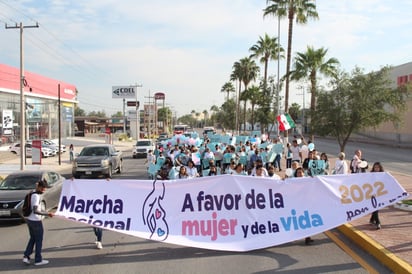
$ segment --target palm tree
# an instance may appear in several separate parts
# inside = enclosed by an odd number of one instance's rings
[[[244,85],[245,91],[244,90],[246,100],[244,100],[244,130],[246,127],[246,103],[250,96],[247,92],[249,83],[252,81],[256,80],[257,77],[260,69],[259,66],[256,65],[255,61],[250,58],[251,57],[248,57],[241,59],[242,79],[241,79]]]
[[[312,46],[308,46],[306,52],[302,53],[297,53],[297,56],[295,58],[294,69],[290,73],[291,80],[300,81],[298,80],[306,79],[310,81],[311,99],[311,103],[310,108],[312,114],[316,111],[317,85],[317,77],[319,73],[329,77],[335,77],[338,72],[339,61],[335,58],[331,58],[327,60],[325,58],[328,50],[324,48],[320,48],[315,50]]]
[[[206,126],[206,122],[208,118],[208,112],[209,111],[205,110],[201,113],[203,113],[204,119],[204,128]]]
[[[247,104],[248,99],[249,101],[250,96],[249,89],[245,89],[241,94],[239,98],[239,100],[244,102],[243,111],[243,130],[246,131],[246,122]]]
[[[238,80],[239,80],[239,95],[237,99],[237,111],[238,115],[236,117],[238,117],[240,112],[240,106],[239,102],[241,89],[241,83],[243,83],[245,91],[246,89],[247,91],[248,84],[252,81],[256,79],[258,75],[259,69],[254,60],[253,60],[249,57],[245,57],[234,63],[233,67],[233,71],[231,75],[231,79]],[[237,130],[239,130],[239,119],[237,118]]]
[[[289,96],[289,78],[291,58],[292,46],[293,22],[296,16],[296,24],[306,24],[309,18],[318,19],[318,14],[316,10],[316,3],[312,0],[267,0],[267,6],[264,10],[264,16],[271,15],[281,18],[287,17],[289,22],[288,29],[288,38],[287,55],[285,91],[285,112],[288,112]],[[287,131],[285,134],[287,135]]]
[[[316,111],[316,96],[317,78],[318,72],[322,74],[329,77],[335,77],[337,73],[339,62],[336,58],[332,58],[325,60],[326,55],[328,50],[324,48],[315,49],[308,45],[306,53],[297,53],[297,56],[295,57],[294,70],[290,72],[291,80],[298,81],[304,79],[308,79],[311,84],[311,111]]]
[[[249,49],[252,53],[250,57],[254,58],[259,59],[260,63],[264,64],[263,92],[267,95],[267,80],[268,76],[267,74],[268,68],[268,64],[270,60],[278,60],[278,51],[279,53],[279,58],[284,58],[284,50],[282,46],[278,42],[276,37],[271,38],[266,32],[264,37],[260,36],[256,44]]]
[[[234,93],[235,91],[235,87],[234,87],[232,82],[227,82],[222,86],[221,91],[221,92],[225,92],[227,93],[227,97],[226,100],[229,100],[229,97],[230,93]]]
[[[236,117],[235,126],[235,130],[238,131],[239,131],[239,127],[240,121],[239,117],[240,111],[239,96],[240,98],[242,79],[242,74],[241,63],[240,61],[236,61],[233,66],[232,68],[233,68],[230,78],[233,81],[238,81],[239,84],[238,93],[236,97],[235,103],[236,105],[236,112],[235,119]]]
[[[254,85],[249,88],[248,89],[248,95],[251,105],[251,118],[252,132],[254,129],[254,125],[255,123],[254,118],[255,106],[261,102],[262,100],[262,94],[259,87]]]

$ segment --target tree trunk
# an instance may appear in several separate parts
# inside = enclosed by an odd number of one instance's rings
[[[293,27],[294,11],[293,6],[294,8],[294,0],[290,0],[289,6],[288,17],[289,26],[288,27],[288,39],[287,58],[286,71],[285,92],[285,113],[289,112],[288,111],[289,97],[289,78],[291,60],[292,42]],[[288,131],[284,131],[284,136],[286,141],[288,141]]]

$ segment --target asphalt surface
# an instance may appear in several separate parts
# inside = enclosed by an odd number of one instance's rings
[[[374,256],[381,262],[395,273],[412,273],[412,235],[411,231],[412,223],[412,206],[407,207],[396,205],[387,207],[379,211],[379,216],[381,223],[381,229],[377,230],[375,226],[369,224],[369,220],[370,216],[366,216],[341,226],[337,228],[355,243]],[[0,176],[5,176],[9,173],[20,169],[20,157],[7,151],[7,147],[3,146],[0,149]],[[43,165],[31,165],[31,160],[27,158],[27,164],[24,169],[52,169],[58,171],[70,168],[69,155],[67,151],[61,155],[61,164],[59,164],[58,157],[43,159]],[[391,173],[410,195],[412,192],[412,180],[411,176],[400,173]],[[132,142],[114,141],[117,149],[124,150],[130,150],[132,146]],[[87,140],[91,142],[104,143],[105,138],[96,138]],[[335,158],[328,158],[331,161],[330,166],[334,166]],[[76,149],[80,151],[80,146]]]

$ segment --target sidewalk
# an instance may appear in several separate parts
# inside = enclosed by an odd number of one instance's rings
[[[379,211],[379,215],[381,223],[382,229],[378,230],[369,224],[369,215],[341,226],[338,229],[349,238],[375,257],[395,273],[412,273],[412,207],[401,209],[394,206],[389,206]],[[58,164],[58,157],[46,158],[43,165],[31,165],[31,159],[27,160],[26,169],[52,169],[58,171],[72,167],[70,166],[68,152],[62,154],[61,159],[61,165]],[[19,170],[20,157],[16,155],[11,155],[10,151],[0,151],[0,176],[4,176],[10,172]],[[392,174],[405,189],[410,194],[412,194],[412,176],[404,174],[392,172]],[[114,145],[120,150],[125,151],[132,148],[133,143],[129,142],[114,141]],[[335,157],[329,158],[331,167],[334,166]],[[90,141],[105,142],[101,140],[92,140]],[[284,159],[281,165],[285,166]]]
[[[339,230],[355,242],[369,253],[373,255],[395,273],[412,273],[412,206],[402,209],[397,206],[389,206],[379,211],[379,218],[381,222],[381,230],[376,230],[375,226],[369,225],[369,220],[370,216],[366,216],[339,227]],[[393,172],[392,174],[410,195],[412,192],[412,177],[407,175]]]

